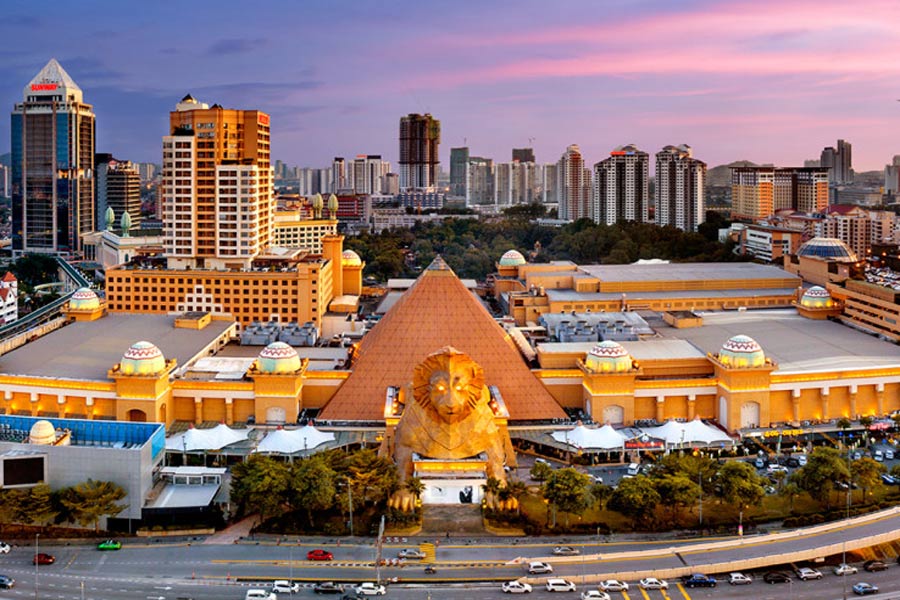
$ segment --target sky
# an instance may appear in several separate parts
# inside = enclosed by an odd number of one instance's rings
[[[617,146],[630,142],[653,154],[666,144],[688,143],[709,166],[740,160],[798,166],[841,138],[853,143],[853,167],[858,171],[880,169],[900,152],[900,1],[754,0],[741,1],[659,0],[455,0],[449,3],[418,0],[275,0],[196,2],[157,0],[141,2],[4,0],[0,5],[0,99],[7,114],[22,97],[22,89],[50,58],[56,57],[81,88],[97,114],[97,151],[136,161],[160,162],[161,136],[167,134],[168,113],[186,92],[211,105],[262,110],[272,115],[272,156],[291,165],[326,167],[335,155],[380,154],[397,166],[399,117],[428,111],[442,122],[441,162],[448,171],[450,147],[468,145],[472,154],[508,162],[513,147],[534,146],[538,162],[556,162],[569,144],[578,144],[591,165]],[[0,118],[0,154],[9,150],[9,117]]]

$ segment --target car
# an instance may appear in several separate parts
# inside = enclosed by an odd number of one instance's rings
[[[504,593],[529,593],[532,591],[532,587],[530,584],[514,580],[507,582],[503,583],[501,588]]]
[[[11,589],[15,584],[15,580],[11,577],[4,575],[0,575],[0,589]]]
[[[49,565],[55,563],[55,558],[53,555],[45,553],[38,553],[33,557],[32,564],[37,565]]]
[[[285,593],[290,594],[299,593],[301,588],[299,583],[292,583],[287,580],[274,580],[272,591],[276,593]]]
[[[578,549],[570,546],[557,546],[552,550],[553,555],[562,556],[571,556],[578,555],[582,552]]]
[[[611,600],[610,595],[604,592],[597,590],[586,590],[581,593],[581,600]]]
[[[627,468],[627,474],[633,476],[635,476],[639,473],[640,469],[640,465],[637,463],[630,463],[628,467]]]
[[[763,579],[766,583],[772,584],[781,583],[787,583],[791,582],[791,577],[783,572],[774,571],[766,573]]]
[[[668,584],[666,581],[650,577],[652,578],[645,578],[640,580],[639,584],[641,588],[645,590],[654,589],[668,589]]]
[[[846,491],[850,489],[850,487],[846,482],[840,481],[835,481],[833,484],[834,489],[844,491]]]
[[[594,483],[603,484],[604,482],[602,476],[596,475],[591,475],[591,477]]]
[[[889,568],[887,564],[882,561],[878,560],[867,560],[863,566],[864,570],[871,572],[881,571],[886,570]]]
[[[804,567],[797,570],[796,574],[799,579],[803,581],[814,579],[818,580],[822,578],[822,573],[814,568]]]
[[[616,580],[607,580],[599,582],[599,588],[603,591],[609,592],[610,591],[626,591],[629,589],[629,585],[627,582]]]
[[[729,585],[748,585],[752,583],[752,579],[751,577],[740,572],[733,572],[729,574]]]
[[[0,542],[0,554],[7,554],[10,552],[11,548],[9,544],[4,542]]]
[[[766,467],[768,463],[767,462],[764,458],[759,457],[755,459],[754,464],[757,469],[762,469]]]
[[[839,576],[852,575],[858,573],[858,568],[852,565],[850,565],[843,563],[833,568],[834,574]]]
[[[104,551],[108,551],[119,550],[122,546],[121,542],[112,539],[108,539],[97,544],[97,550]]]
[[[427,574],[436,574],[437,572],[436,567],[433,565],[428,565],[424,567],[424,573]]]
[[[424,559],[426,555],[423,551],[413,548],[406,548],[408,549],[403,549],[398,552],[398,558],[409,559]]]
[[[683,585],[689,588],[700,587],[717,587],[717,580],[714,578],[701,573],[696,573],[683,578]]]
[[[572,592],[576,591],[576,585],[571,581],[561,578],[549,578],[546,583],[546,590],[549,592]]]
[[[888,460],[893,460],[895,457],[895,453],[893,449],[889,449],[885,450],[885,458]]]
[[[333,555],[331,552],[321,549],[315,549],[307,552],[307,560],[314,561],[328,561],[333,560]]]
[[[880,462],[884,462],[885,458],[884,452],[880,450],[876,450],[873,455],[874,460]]]
[[[860,460],[862,457],[862,453],[859,451],[854,451],[851,455],[851,459],[854,460]]]
[[[355,590],[358,595],[373,596],[384,595],[386,594],[386,590],[385,586],[370,582],[363,582],[356,587]]]
[[[343,593],[344,590],[342,586],[331,581],[324,581],[316,584],[313,589],[314,593],[319,594],[336,594]],[[285,580],[280,581],[276,581],[273,590],[278,592],[287,591],[290,593],[295,593],[294,591],[286,590],[276,589],[279,583],[290,584]],[[299,584],[294,584],[296,587],[296,592],[299,592]]]
[[[801,467],[806,465],[808,461],[808,458],[806,454],[800,454],[796,457],[798,461],[798,462]]]
[[[856,595],[867,595],[876,594],[880,591],[878,587],[865,582],[861,582],[856,584],[852,587],[853,591]]]
[[[786,466],[794,468],[796,468],[800,466],[799,459],[795,457],[789,457],[786,461]]]
[[[535,458],[534,463],[539,463],[544,464],[548,466],[552,466],[552,464],[548,460],[539,457]]]
[[[789,473],[789,469],[785,466],[777,464],[770,464],[767,468],[768,473],[774,473],[778,472],[785,473]]]
[[[277,600],[277,595],[262,589],[248,589],[245,594],[245,600]]]
[[[527,569],[529,574],[535,574],[552,573],[553,569],[551,565],[547,563],[538,561],[533,561],[528,563]]]
[[[897,479],[892,476],[885,473],[880,474],[880,478],[883,483],[887,485],[892,485],[897,484]]]

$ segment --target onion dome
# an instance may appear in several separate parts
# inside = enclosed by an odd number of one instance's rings
[[[259,371],[263,373],[274,374],[293,373],[300,369],[301,364],[299,356],[294,348],[283,342],[273,342],[267,346],[260,352],[257,363]]]
[[[834,304],[830,293],[824,288],[820,286],[814,286],[805,291],[802,296],[800,302],[801,306],[808,308],[831,308]]]
[[[46,420],[39,420],[34,423],[30,431],[29,438],[29,444],[46,445],[53,445],[56,441],[56,430],[52,423]]]
[[[317,193],[312,199],[312,204],[313,208],[320,211],[324,204],[323,200],[322,195]]]
[[[96,293],[92,290],[88,288],[79,288],[72,296],[69,301],[69,309],[71,310],[90,311],[98,309],[100,305],[100,301]]]
[[[526,264],[526,260],[522,254],[516,250],[512,249],[504,253],[500,259],[499,264],[501,266],[518,266]]]
[[[331,194],[328,199],[327,204],[328,211],[335,212],[339,209],[339,202],[337,197],[335,194]]]
[[[765,355],[759,344],[753,339],[745,335],[736,335],[728,340],[722,347],[718,355],[719,361],[726,366],[739,368],[744,367],[758,367],[765,364]]]
[[[357,267],[362,266],[362,261],[358,254],[352,250],[343,250],[342,257],[342,266],[348,266]]]
[[[121,373],[128,375],[157,375],[166,369],[166,361],[161,351],[152,343],[145,341],[139,341],[132,345],[124,355],[119,365]]]
[[[585,363],[586,367],[591,371],[601,373],[606,373],[623,372],[631,370],[633,366],[633,362],[632,358],[624,347],[617,342],[610,340],[601,342],[589,351]]]
[[[846,243],[839,239],[833,238],[818,237],[809,240],[800,246],[796,255],[800,256],[830,260],[835,260],[841,262],[856,262],[857,258],[856,254]]]

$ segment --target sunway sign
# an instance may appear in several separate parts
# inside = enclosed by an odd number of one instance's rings
[[[55,91],[59,86],[55,83],[42,83],[40,84],[31,84],[31,91]]]
[[[258,123],[264,125],[269,125],[270,121],[270,119],[268,115],[264,114],[259,114],[258,117]]]

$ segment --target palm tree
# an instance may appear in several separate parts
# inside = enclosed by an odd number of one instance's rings
[[[486,483],[481,486],[485,496],[489,508],[497,508],[496,502],[499,493],[502,487],[502,483],[497,477],[488,477]]]
[[[868,432],[870,427],[874,422],[874,417],[867,415],[859,418],[860,424],[863,428],[863,436],[865,447],[868,448],[869,440]]]
[[[841,417],[836,423],[836,425],[842,432],[841,439],[841,443],[842,449],[844,444],[844,438],[846,434],[846,430],[850,428],[852,424],[849,419],[845,417]]]
[[[508,481],[506,487],[509,491],[510,496],[516,501],[516,508],[517,514],[521,514],[520,506],[521,504],[521,497],[527,494],[527,485],[522,481],[517,479]]]
[[[414,496],[417,504],[425,490],[425,485],[419,477],[414,476],[407,479],[404,484],[404,489]]]

